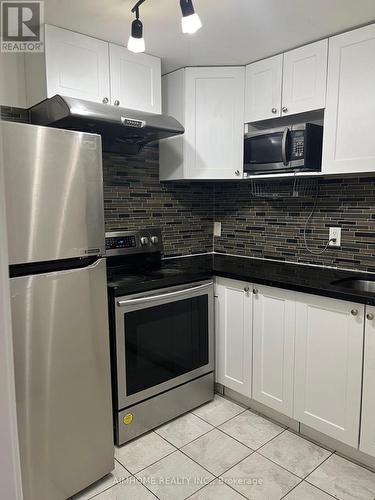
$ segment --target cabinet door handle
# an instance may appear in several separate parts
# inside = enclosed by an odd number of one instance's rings
[[[272,111],[273,114],[276,114],[277,112],[277,108],[273,107],[271,111]]]
[[[105,104],[108,104],[109,100],[108,97],[104,97],[102,101],[104,105]]]
[[[358,310],[357,309],[353,309],[352,308],[351,313],[353,316],[357,316],[358,314]]]
[[[282,110],[284,113],[288,112],[288,108],[284,106],[283,108],[282,106]]]
[[[244,292],[247,293],[250,291],[250,287],[249,286],[245,286],[247,287],[244,287]]]
[[[255,288],[253,290],[253,294],[256,295],[259,293],[259,290]]]
[[[240,175],[240,171],[238,170],[236,170],[235,173],[236,176],[239,176]]]
[[[370,313],[369,312],[366,316],[367,320],[372,321],[374,318],[374,314]]]
[[[119,106],[120,105],[120,101],[119,100],[115,100],[114,103],[115,106]]]

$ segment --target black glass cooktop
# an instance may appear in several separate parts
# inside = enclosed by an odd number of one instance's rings
[[[180,266],[178,260],[162,261],[159,255],[152,255],[142,255],[122,257],[115,257],[107,258],[107,279],[110,292],[116,296],[118,296],[187,283],[207,279],[212,275],[211,266],[201,269]]]

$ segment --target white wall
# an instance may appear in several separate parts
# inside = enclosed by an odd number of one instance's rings
[[[0,105],[19,107],[26,108],[26,95],[25,72],[25,63],[23,54],[0,53]]]
[[[0,444],[0,495],[1,499],[22,500],[21,476],[18,443],[15,392],[13,357],[9,288],[7,247],[5,214],[3,170],[2,159],[1,128],[0,120]]]

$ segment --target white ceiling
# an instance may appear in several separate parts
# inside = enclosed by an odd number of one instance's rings
[[[185,66],[198,65],[228,65],[245,64],[295,47],[375,20],[375,0],[194,0],[195,8],[204,23],[202,29],[193,35],[183,35],[181,31],[179,0],[146,0],[140,10],[146,44],[146,52],[161,57],[163,61],[163,73]],[[130,26],[133,16],[130,11],[136,0],[45,0],[45,22],[113,42],[126,45]]]

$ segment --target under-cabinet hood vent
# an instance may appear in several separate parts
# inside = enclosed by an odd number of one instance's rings
[[[184,133],[184,127],[175,119],[169,116],[143,112],[106,104],[97,103],[69,97],[56,95],[53,97],[45,100],[29,109],[31,122],[33,124],[80,131],[96,133],[101,135],[103,151],[116,153],[131,154],[137,154],[145,144]]]

